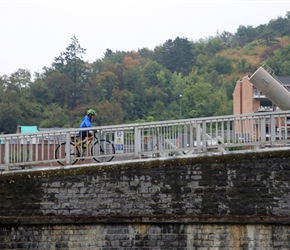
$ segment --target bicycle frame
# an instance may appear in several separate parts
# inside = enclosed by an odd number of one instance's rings
[[[98,139],[95,131],[94,135],[88,138],[82,140],[78,140],[79,136],[72,136],[70,142],[70,160],[71,160],[69,164],[73,165],[82,157],[84,157],[80,160],[84,160],[89,157],[89,153],[85,156],[84,154],[89,147],[90,152],[90,156],[97,162],[106,162],[111,161],[114,157],[115,153],[115,149],[113,144],[109,141],[104,139]],[[60,160],[56,161],[62,165],[67,165],[66,161],[62,160],[67,158],[66,153],[66,141],[57,147],[55,151],[55,158]],[[84,143],[88,144],[86,148],[83,148],[82,145]],[[94,143],[92,143],[94,139]]]
[[[94,138],[98,141],[98,139],[95,135],[94,133],[94,137],[93,135],[90,139],[78,140],[77,137],[71,137],[71,142],[75,143],[75,147],[76,147],[80,150],[82,149],[81,145],[84,143],[88,144],[87,145],[87,148],[89,148]]]

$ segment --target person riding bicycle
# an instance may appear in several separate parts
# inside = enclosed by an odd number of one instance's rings
[[[96,114],[95,110],[91,109],[88,109],[87,111],[87,115],[85,116],[84,117],[80,125],[80,128],[86,128],[93,127],[92,122],[93,119]],[[89,131],[79,131],[82,142],[84,140],[88,141],[86,140],[92,139],[90,138],[94,135]],[[84,143],[82,144],[83,148],[84,148],[86,144]]]

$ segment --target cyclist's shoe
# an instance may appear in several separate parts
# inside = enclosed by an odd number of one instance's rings
[[[83,158],[85,156],[85,150],[86,149],[82,150],[81,155]],[[86,159],[82,158],[81,160],[84,161]]]

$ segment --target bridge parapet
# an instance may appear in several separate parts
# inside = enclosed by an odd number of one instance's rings
[[[116,161],[134,159],[206,154],[212,152],[217,152],[226,154],[231,151],[250,149],[252,150],[270,147],[282,147],[290,145],[289,121],[290,117],[290,110],[286,111],[257,113],[231,116],[224,116],[200,118],[135,124],[128,124],[96,127],[92,128],[99,131],[99,139],[105,139],[110,141],[115,146],[116,152],[114,159]],[[65,166],[76,160],[86,159],[84,162],[80,161],[77,163],[92,163],[96,157],[89,148],[84,154],[77,155],[71,153],[71,148],[72,138],[77,136],[80,129],[68,129],[54,130],[46,132],[23,134],[0,135],[0,164],[3,169],[7,170],[12,167],[20,166],[24,168],[33,168],[41,166],[58,166],[58,160],[66,162]],[[70,146],[62,148],[63,154],[62,159],[56,159],[55,150],[62,142],[66,142]]]

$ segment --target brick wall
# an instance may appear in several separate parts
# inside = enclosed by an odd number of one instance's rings
[[[139,248],[150,249],[261,249],[288,249],[290,242],[289,236],[290,222],[290,174],[290,151],[282,150],[230,154],[219,156],[210,156],[186,158],[176,158],[160,160],[134,161],[127,163],[109,163],[102,165],[80,167],[76,166],[44,170],[4,172],[0,176],[0,249],[134,249]]]
[[[208,249],[213,250],[228,249],[232,250],[241,249],[252,249],[256,250],[277,249],[289,249],[289,226],[281,225],[244,225],[222,224],[197,224],[185,223],[187,224],[169,223],[135,224],[90,224],[84,225],[80,224],[74,225],[45,225],[5,226],[0,226],[0,249],[73,249],[77,250],[82,249],[86,250],[107,249]]]

